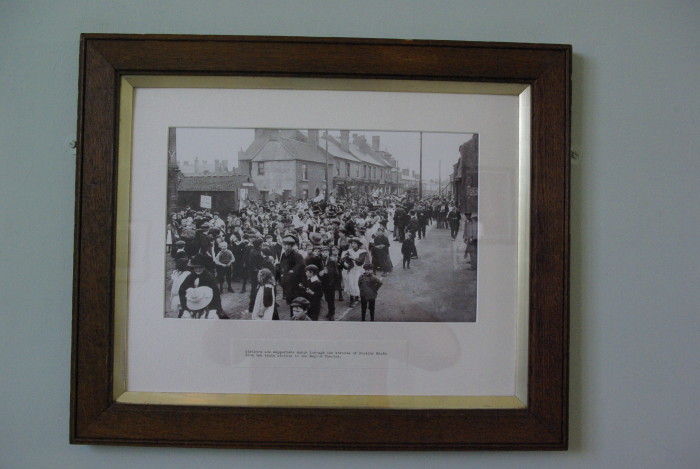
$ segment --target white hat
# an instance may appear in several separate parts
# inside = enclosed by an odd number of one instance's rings
[[[206,308],[211,302],[213,298],[213,290],[209,287],[204,286],[200,287],[187,289],[186,294],[187,308],[192,311],[197,311]]]

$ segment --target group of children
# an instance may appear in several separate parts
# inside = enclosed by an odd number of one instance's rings
[[[292,315],[292,320],[307,320],[314,321],[318,319],[321,307],[321,299],[324,297],[321,282],[317,276],[318,270],[317,266],[313,265],[308,265],[305,270],[308,282],[300,284],[306,296],[294,298],[290,304]],[[361,320],[365,322],[367,310],[369,310],[370,321],[374,321],[375,315],[375,305],[378,292],[382,285],[382,280],[373,273],[373,266],[368,263],[363,266],[364,271],[360,276],[358,280],[360,293],[361,315]]]

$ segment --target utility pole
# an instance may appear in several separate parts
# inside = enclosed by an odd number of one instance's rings
[[[329,181],[329,174],[328,165],[329,161],[328,144],[328,132],[327,128],[324,132],[325,138],[325,157],[326,161],[325,170],[325,180],[326,184],[324,200],[327,202],[328,200],[330,190]]]
[[[420,201],[422,198],[422,178],[423,156],[423,132],[420,132],[420,149],[419,182],[419,188],[418,197]]]
[[[440,196],[442,195],[441,176],[441,160],[439,160],[439,171],[438,190],[438,196]]]

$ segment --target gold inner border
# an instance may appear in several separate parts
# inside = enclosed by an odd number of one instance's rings
[[[528,280],[529,265],[530,161],[530,94],[528,85],[467,82],[444,82],[409,80],[322,79],[306,78],[165,76],[132,76],[123,76],[120,84],[116,240],[113,387],[113,397],[117,402],[135,404],[270,407],[365,408],[420,409],[517,409],[526,407],[527,397],[527,336],[529,287]],[[129,236],[134,88],[282,89],[479,94],[520,96],[520,144],[518,189],[519,199],[518,224],[518,280],[516,330],[516,396],[377,396],[341,395],[241,394],[148,392],[127,391],[127,352]]]

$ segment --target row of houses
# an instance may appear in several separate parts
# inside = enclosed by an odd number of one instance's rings
[[[415,177],[406,177],[404,172],[400,171],[397,162],[388,151],[380,149],[380,136],[374,136],[370,145],[364,135],[341,130],[339,138],[318,130],[255,129],[255,139],[249,147],[238,155],[239,167],[248,173],[260,192],[263,200],[274,198],[294,198],[309,199],[333,191],[340,196],[348,194],[366,193],[397,194],[419,183]]]
[[[380,149],[380,136],[372,136],[371,144],[364,135],[343,130],[338,137],[318,130],[278,129],[256,129],[253,142],[238,154],[239,165],[235,172],[230,172],[225,161],[209,162],[196,160],[194,165],[177,162],[176,151],[175,129],[171,129],[169,147],[170,158],[169,175],[169,203],[173,206],[200,207],[205,199],[213,210],[224,211],[241,208],[248,199],[258,202],[298,199],[313,199],[331,192],[339,196],[370,194],[418,195],[421,178],[417,172],[400,168],[396,159],[386,150]],[[461,179],[453,177],[452,183],[444,184],[434,181],[423,181],[423,195],[456,193],[455,185],[461,184]],[[463,173],[459,161],[454,170]]]
[[[474,134],[471,139],[459,146],[460,157],[453,167],[453,172],[451,176],[451,185],[452,192],[451,196],[462,213],[467,213],[472,214],[478,212],[479,160],[479,144],[478,135]]]

